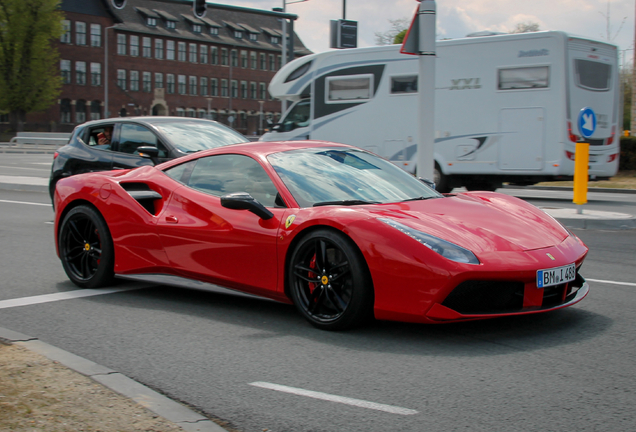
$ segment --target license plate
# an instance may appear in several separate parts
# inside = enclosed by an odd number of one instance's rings
[[[540,270],[537,271],[537,287],[542,288],[556,285],[571,281],[573,281],[576,277],[576,270],[574,264],[570,264],[570,265],[548,269]]]

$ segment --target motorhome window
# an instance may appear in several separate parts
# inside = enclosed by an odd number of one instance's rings
[[[305,127],[309,125],[310,115],[310,100],[298,102],[290,111],[282,123],[282,128],[284,132],[290,131],[300,127]]]
[[[312,63],[313,62],[309,61],[296,69],[289,75],[285,81],[285,83],[288,82],[295,80],[299,78],[305,74],[309,69]]]
[[[609,64],[586,60],[580,59],[575,60],[576,79],[577,85],[580,87],[592,90],[601,91],[605,91],[610,89],[611,81],[611,65]]]
[[[336,103],[340,102],[357,101],[370,99],[372,95],[373,82],[373,75],[359,75],[328,77],[326,78],[327,90],[327,95],[326,102]]]
[[[417,75],[410,76],[399,76],[391,77],[391,94],[417,93],[418,90],[417,85]]]
[[[541,66],[539,67],[527,67],[519,68],[499,69],[498,90],[535,89],[549,87],[549,66]]]

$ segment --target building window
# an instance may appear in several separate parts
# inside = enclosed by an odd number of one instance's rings
[[[243,32],[238,30],[234,30],[234,37],[237,39],[242,39],[243,37]]]
[[[274,71],[276,70],[275,63],[275,58],[273,54],[270,54],[269,57],[269,69],[270,71]]]
[[[261,53],[260,56],[260,69],[263,70],[267,70],[266,59],[266,55],[263,53]]]
[[[178,60],[181,61],[186,61],[186,43],[184,42],[178,42]]]
[[[238,98],[238,81],[236,80],[232,80],[231,83],[231,97],[234,98]]]
[[[174,94],[175,90],[175,78],[174,74],[167,74],[166,79],[167,88],[166,89],[168,94]]]
[[[180,117],[185,117],[185,112],[184,108],[178,107],[176,110],[176,115]]]
[[[163,59],[163,52],[164,48],[163,39],[155,39],[155,58],[158,59]]]
[[[249,39],[252,41],[257,41],[258,39],[258,34],[256,33],[249,33]]]
[[[186,111],[186,117],[190,117],[192,118],[196,117],[196,113],[195,109],[191,108],[188,108]]]
[[[178,75],[178,93],[182,95],[185,95],[186,93],[186,76],[184,75]]]
[[[86,121],[86,102],[83,100],[77,100],[76,103],[75,107],[76,117],[76,122],[78,123],[82,123]]]
[[[250,98],[253,99],[257,99],[257,87],[255,82],[250,82]]]
[[[221,82],[221,97],[228,97],[228,82],[226,79],[222,79]]]
[[[221,65],[223,66],[227,66],[228,64],[228,50],[224,48],[222,48],[221,51]]]
[[[209,31],[211,35],[215,35],[215,36],[219,34],[219,30],[218,27],[210,27]]]
[[[72,42],[71,37],[71,22],[68,20],[63,20],[62,23],[63,28],[63,32],[61,36],[60,41],[62,43],[70,44]]]
[[[241,51],[241,67],[243,68],[247,68],[248,66],[248,58],[247,51]]]
[[[176,21],[175,21],[170,20],[166,21],[166,28],[169,29],[176,29]]]
[[[142,40],[142,56],[146,58],[150,58],[152,57],[152,53],[151,38],[147,37],[143,37]]]
[[[149,72],[143,72],[142,75],[142,86],[143,92],[151,92],[152,88],[151,77],[151,73]]]
[[[126,55],[126,35],[124,34],[117,34],[117,54],[120,55]]]
[[[259,83],[259,99],[264,100],[266,100],[267,96],[266,91],[266,87],[265,83]]]
[[[240,84],[241,98],[246,99],[247,99],[248,95],[247,82],[242,80]]]
[[[100,102],[98,101],[92,101],[91,103],[90,116],[90,120],[99,120],[101,117],[101,109]]]
[[[83,85],[87,84],[86,83],[86,63],[82,61],[76,61],[75,63],[76,75],[76,84]]]
[[[276,64],[278,65],[277,70],[281,68],[282,66],[282,59],[280,55],[278,55],[277,58],[278,63]],[[290,59],[289,61],[291,61]]]
[[[213,65],[217,65],[218,63],[218,48],[216,47],[210,47],[210,63]]]
[[[139,72],[137,71],[131,71],[130,74],[130,91],[139,91]]]
[[[280,42],[280,38],[276,36],[271,36],[270,41],[273,44],[279,44]]]
[[[161,73],[155,73],[155,88],[164,88],[163,79],[163,74]]]
[[[197,95],[197,77],[195,76],[189,76],[189,94],[195,96]]]
[[[94,47],[101,47],[101,25],[97,24],[91,24],[90,27],[90,36],[91,46]]]
[[[147,25],[151,27],[156,27],[157,23],[157,22],[156,18],[152,17],[147,17],[146,22]]]
[[[130,41],[130,47],[129,52],[130,56],[135,56],[135,57],[139,55],[139,37],[134,35],[131,35],[129,39]]]
[[[251,69],[257,69],[257,56],[256,52],[250,52]]]
[[[86,45],[86,23],[77,21],[79,22],[76,22],[76,45]]]
[[[60,122],[63,123],[71,123],[71,103],[70,99],[62,99],[60,105]]]
[[[200,45],[200,63],[203,64],[207,64],[208,62],[208,50],[206,45]]]
[[[215,78],[211,78],[210,81],[210,96],[218,96],[218,80]]]
[[[197,117],[200,118],[206,118],[206,110],[202,109],[198,109],[197,112]]]
[[[201,33],[202,31],[202,26],[197,24],[193,24],[192,27],[192,31],[195,33]]]
[[[233,67],[238,67],[238,54],[237,50],[232,49],[230,54],[231,58],[230,59],[232,68]]]
[[[126,90],[126,70],[121,69],[117,69],[117,84],[121,89]]]
[[[206,77],[201,77],[200,80],[200,90],[201,96],[208,96],[208,81]]]
[[[193,63],[196,63],[197,61],[197,45],[195,44],[189,44],[189,61]]]
[[[60,60],[60,66],[61,76],[63,84],[70,84],[71,82],[71,61],[69,60]]]
[[[101,64],[99,63],[90,63],[91,83],[92,86],[100,86],[101,84]]]
[[[166,41],[166,59],[169,60],[175,60],[175,42],[171,40],[167,40],[169,41]]]

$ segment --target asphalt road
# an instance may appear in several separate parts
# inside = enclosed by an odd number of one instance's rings
[[[636,231],[575,230],[591,249],[581,273],[591,281],[591,292],[585,300],[569,309],[540,315],[447,325],[431,326],[381,322],[351,332],[329,333],[312,328],[290,306],[236,296],[130,282],[120,283],[121,292],[53,301],[52,297],[26,297],[65,293],[70,296],[83,292],[68,281],[54,252],[52,210],[46,193],[0,191],[0,260],[2,267],[0,290],[0,326],[32,336],[120,372],[212,416],[226,420],[242,431],[320,431],[577,430],[636,430],[636,361],[636,265]],[[590,205],[636,215],[636,197],[593,199]],[[567,204],[565,198],[551,197],[538,191],[533,203]],[[21,305],[6,306],[9,299],[25,299]]]

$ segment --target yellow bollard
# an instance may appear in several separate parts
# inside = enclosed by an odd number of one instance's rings
[[[587,204],[588,173],[589,157],[589,143],[579,142],[576,143],[575,156],[574,184],[573,191],[573,203],[579,205]],[[582,208],[578,208],[577,213],[582,215]]]

